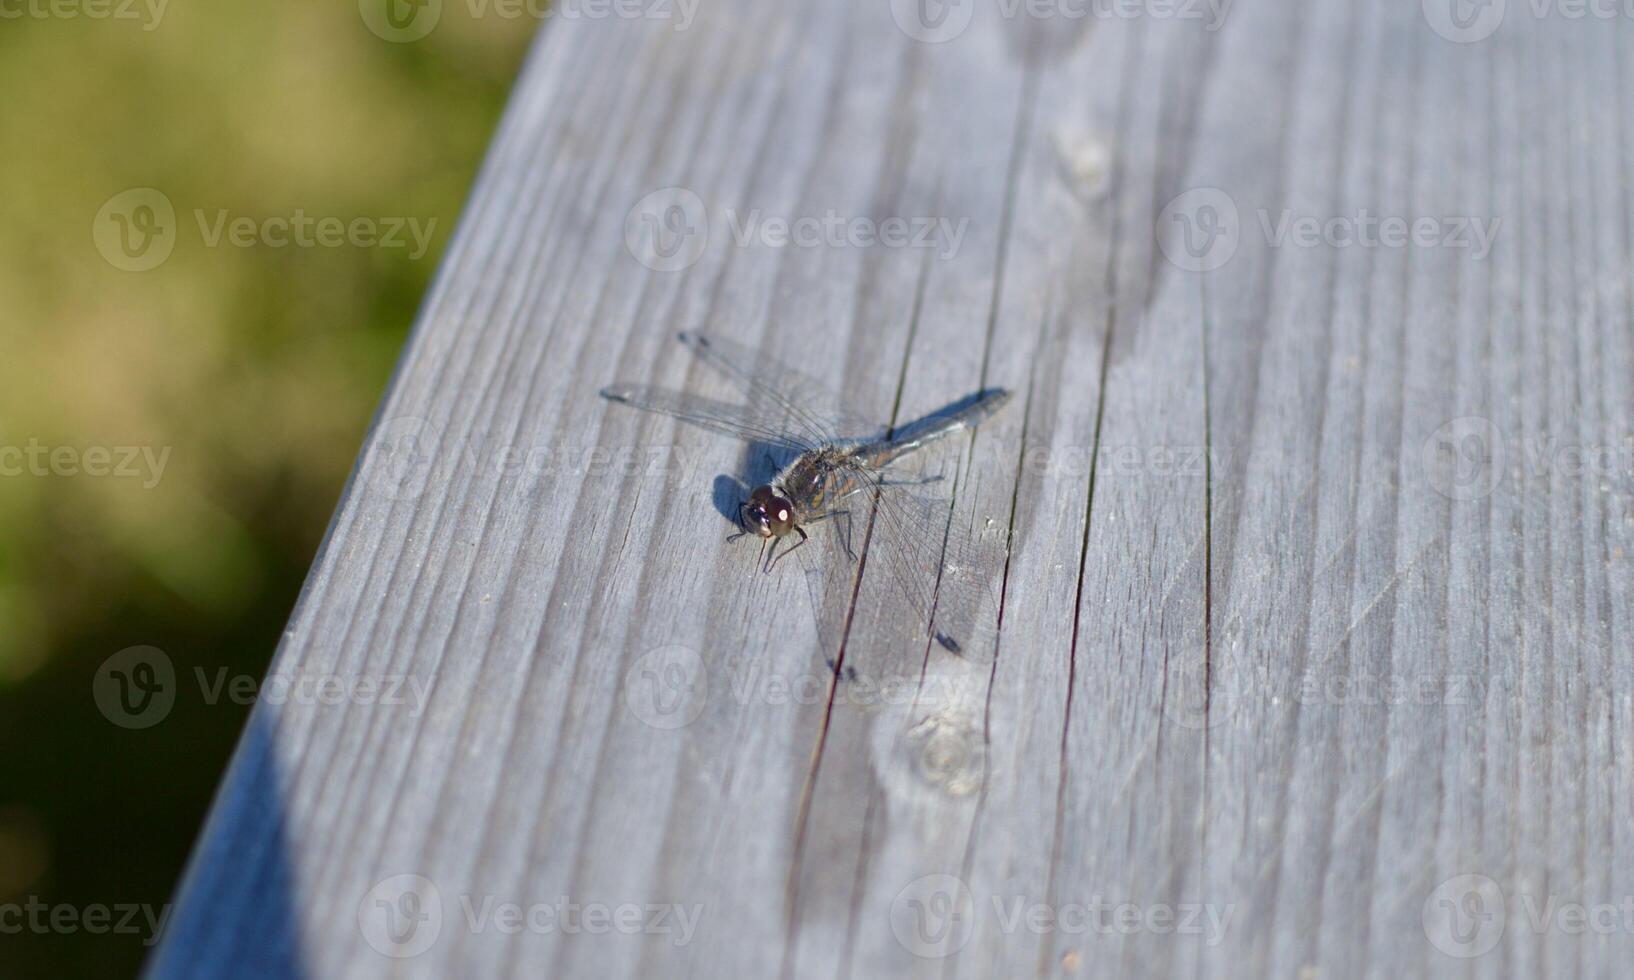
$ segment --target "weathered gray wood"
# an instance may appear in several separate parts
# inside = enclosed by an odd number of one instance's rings
[[[1513,3],[1490,38],[1458,44],[1432,30],[1437,5],[1241,0],[1219,24],[1146,13],[1036,19],[982,0],[957,38],[925,44],[898,27],[909,3],[773,4],[706,2],[684,33],[669,20],[559,17],[545,29],[271,671],[280,678],[406,679],[403,705],[355,697],[258,705],[202,838],[152,975],[1219,976],[1619,975],[1634,950],[1634,673],[1631,267],[1631,24]],[[865,574],[836,683],[799,574],[756,576],[752,543],[726,544],[717,474],[747,475],[760,461],[732,441],[596,398],[615,379],[710,389],[717,382],[670,337],[696,327],[758,345],[845,390],[865,415],[906,420],[987,384],[1015,389],[1016,404],[947,454],[959,468],[956,533],[1005,540],[1002,629],[963,657],[879,641],[890,596]],[[959,249],[739,245],[734,216],[967,219]],[[1292,215],[1498,221],[1490,256],[1456,247],[1278,243],[1264,230]],[[708,209],[708,242],[690,268],[650,270],[625,243],[646,195],[680,186]],[[684,905],[697,923],[632,934],[504,925],[501,905]],[[1189,271],[1176,224],[1224,201],[1236,209],[1234,254],[1219,269]],[[1444,425],[1496,438],[1497,478],[1449,485]],[[438,913],[387,956],[378,899]],[[1537,462],[1539,448],[1610,449],[1611,470]],[[655,448],[661,466],[629,474],[598,456]],[[505,448],[549,453],[549,466],[501,466]]]

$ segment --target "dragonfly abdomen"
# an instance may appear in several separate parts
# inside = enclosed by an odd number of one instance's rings
[[[1007,403],[1011,396],[1009,390],[994,388],[981,391],[967,399],[954,411],[937,413],[909,423],[901,427],[888,438],[859,449],[859,455],[867,458],[868,465],[878,468],[882,468],[923,447],[957,433],[975,428]]]

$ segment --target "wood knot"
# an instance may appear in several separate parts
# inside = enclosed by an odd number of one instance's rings
[[[985,776],[985,740],[979,727],[969,718],[957,715],[931,715],[914,724],[905,734],[904,743],[911,768],[922,782],[950,795],[962,796],[972,794],[982,786]]]

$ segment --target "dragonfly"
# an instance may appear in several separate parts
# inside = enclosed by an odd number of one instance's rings
[[[599,392],[608,400],[674,418],[765,447],[773,478],[753,488],[736,509],[737,532],[728,538],[759,537],[766,555],[760,568],[767,573],[811,540],[807,528],[823,522],[843,523],[843,550],[849,563],[859,562],[852,540],[857,520],[865,521],[863,570],[873,557],[915,614],[913,629],[953,653],[961,654],[979,627],[987,627],[996,607],[992,585],[996,554],[1004,543],[992,541],[991,526],[971,531],[955,526],[951,498],[926,496],[922,488],[942,482],[942,475],[904,479],[898,466],[928,447],[973,430],[1011,400],[1009,390],[985,388],[922,418],[898,427],[880,425],[854,412],[847,401],[818,380],[768,355],[724,338],[684,331],[677,338],[698,358],[723,375],[743,395],[743,402],[725,402],[693,393],[641,384],[613,384]],[[770,451],[778,451],[787,461],[778,469]]]

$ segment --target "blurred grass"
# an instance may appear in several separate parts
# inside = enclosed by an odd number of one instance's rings
[[[0,446],[140,446],[170,454],[161,478],[0,475],[0,810],[0,903],[165,903],[248,709],[200,701],[193,670],[262,676],[422,296],[455,224],[536,22],[472,16],[469,5],[446,3],[437,30],[415,43],[389,44],[368,30],[355,2],[181,3],[167,4],[158,24],[61,16],[0,20],[0,188],[5,187],[0,248]],[[431,251],[415,260],[408,249],[207,245],[193,216],[290,217],[298,208],[315,217],[436,220]],[[175,710],[157,727],[135,732],[108,723],[91,702],[90,679],[109,654],[140,643],[165,649],[182,680]],[[139,936],[29,931],[0,937],[0,976],[105,976],[133,973],[146,952]],[[92,241],[92,219],[112,196],[137,186],[159,189],[177,210],[177,246],[167,261],[149,272],[124,272],[103,259]]]

